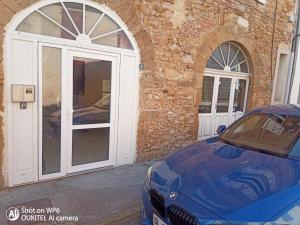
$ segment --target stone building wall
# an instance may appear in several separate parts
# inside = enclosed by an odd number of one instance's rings
[[[204,1],[192,0],[173,0],[165,1],[150,1],[140,1],[137,6],[142,13],[143,23],[152,38],[155,50],[153,73],[141,76],[140,89],[140,110],[138,140],[138,156],[151,158],[186,144],[196,138],[198,129],[198,119],[197,110],[200,103],[202,90],[202,80],[205,66],[210,55],[220,44],[226,41],[234,41],[240,44],[245,51],[250,61],[251,73],[247,110],[257,106],[270,104],[272,81],[274,74],[276,55],[279,44],[284,43],[289,46],[292,39],[293,23],[288,21],[288,16],[294,13],[295,2],[291,0],[283,0],[277,1],[277,11],[275,0],[270,0],[266,6],[251,0],[238,1],[234,0],[208,0]]]
[[[234,41],[240,44],[245,51],[250,61],[251,67],[251,75],[248,102],[248,109],[261,105],[270,104],[271,92],[271,85],[274,73],[276,54],[278,46],[283,43],[289,46],[292,38],[293,23],[288,21],[288,16],[294,14],[295,0],[268,0],[266,5],[259,4],[256,0],[121,0],[93,0],[109,7],[117,13],[126,24],[136,39],[140,49],[141,61],[145,67],[140,73],[139,106],[139,114],[137,144],[137,156],[139,160],[157,157],[167,152],[180,147],[193,141],[197,137],[198,123],[197,109],[200,103],[202,88],[202,81],[205,65],[210,55],[217,46],[225,41]],[[5,75],[3,67],[3,40],[5,33],[4,28],[16,13],[36,2],[36,0],[0,0],[0,101],[0,111],[4,112],[3,95]],[[1,112],[0,121],[2,128],[0,135],[0,153],[4,146],[4,140],[5,128],[3,122],[3,116]],[[3,186],[2,172],[4,155],[0,154],[0,187]]]

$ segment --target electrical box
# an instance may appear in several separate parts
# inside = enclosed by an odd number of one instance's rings
[[[35,100],[35,87],[34,85],[16,84],[12,84],[12,102],[34,102]]]

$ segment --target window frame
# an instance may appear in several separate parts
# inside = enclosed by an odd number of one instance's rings
[[[222,43],[212,52],[212,53],[207,61],[206,65],[206,69],[221,71],[236,73],[240,73],[249,74],[250,72],[250,68],[249,61],[247,56],[241,47],[236,43],[232,41],[227,41]],[[246,63],[247,69],[245,72],[232,70],[234,68],[238,66],[239,65],[243,65],[241,64]],[[217,63],[222,69],[218,69],[212,68],[208,66],[209,62],[209,60],[211,60]],[[232,44],[237,50],[234,54],[233,58],[230,61],[230,47]],[[232,65],[233,63],[240,53],[241,53],[244,59],[243,61],[239,61],[236,65]],[[226,45],[227,43],[228,45],[228,53],[226,57],[223,53],[222,46]],[[215,55],[219,54],[221,58],[220,62]]]
[[[272,82],[273,82],[272,87],[271,105],[276,104],[280,104],[276,101],[275,100],[276,88],[279,76],[279,72],[280,68],[279,69],[281,55],[285,55],[289,58],[287,59],[288,63],[289,66],[290,62],[290,50],[286,48],[280,48],[279,46],[277,53],[275,71],[274,76]],[[288,100],[288,92],[290,80],[290,70],[288,67],[287,72],[286,82],[283,93],[284,94],[283,99],[283,104],[286,104]]]
[[[43,1],[37,2],[31,6],[25,9],[19,13],[15,15],[13,19],[7,24],[6,29],[5,27],[7,36],[16,36],[20,37],[21,35],[25,38],[33,39],[51,43],[64,44],[68,44],[77,46],[79,45],[85,47],[83,48],[88,48],[88,46],[95,46],[92,48],[100,48],[96,46],[98,46],[109,49],[117,49],[129,53],[133,53],[138,54],[138,46],[136,41],[131,32],[130,33],[127,26],[117,14],[113,12],[105,6],[95,2],[80,0],[47,0]],[[106,15],[114,21],[120,28],[124,32],[132,46],[132,49],[120,48],[107,45],[95,44],[80,40],[72,40],[50,36],[43,35],[18,31],[17,32],[17,27],[29,16],[38,10],[46,6],[61,2],[66,3],[77,3],[82,4],[84,9],[84,6],[88,6],[96,9]]]

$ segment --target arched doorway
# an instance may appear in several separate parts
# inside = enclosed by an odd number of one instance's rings
[[[133,163],[135,159],[135,149],[137,98],[138,49],[135,40],[119,17],[107,8],[89,1],[79,0],[46,0],[36,4],[16,15],[10,24],[5,38],[7,74],[6,88],[11,91],[7,92],[7,107],[9,186],[64,176],[76,172],[102,167]]]
[[[199,120],[198,139],[204,139],[215,135],[216,130],[219,125],[228,125],[240,117],[245,113],[250,73],[248,59],[239,45],[234,42],[224,42],[215,49],[208,61],[206,66],[203,80],[202,99],[198,110]]]

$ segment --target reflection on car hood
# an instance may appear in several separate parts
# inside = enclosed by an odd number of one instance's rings
[[[75,109],[74,110],[73,114],[73,118],[76,117],[87,116],[89,114],[96,114],[101,113],[108,112],[108,110],[102,109],[95,106],[90,106],[88,107],[81,108]]]
[[[299,185],[300,175],[300,163],[294,160],[282,158],[232,146],[219,141],[215,137],[190,146],[173,154],[156,168],[152,177],[156,183],[164,183],[198,203],[218,215],[231,221],[240,221],[242,217],[244,221],[266,221],[300,197],[300,189]]]
[[[105,109],[102,109],[98,107],[94,106],[91,106],[82,108],[74,109],[73,114],[73,118],[84,117],[82,116],[96,115],[100,113],[109,113],[109,110]],[[61,113],[61,111],[60,110],[51,114],[51,120],[55,120],[55,119],[60,121]]]

